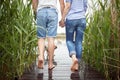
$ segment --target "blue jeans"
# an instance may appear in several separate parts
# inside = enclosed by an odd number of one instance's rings
[[[84,32],[86,28],[86,19],[84,18],[80,19],[68,20],[67,18],[66,22],[65,26],[66,24],[66,39],[67,47],[69,52],[70,58],[74,53],[79,61],[80,60],[82,56],[82,44]]]
[[[56,10],[57,9],[51,8],[46,8],[48,7],[40,9],[39,9],[37,13],[37,34],[38,38],[45,38],[46,36],[49,37],[56,37],[57,31],[57,27],[58,23],[57,25],[58,21],[58,14]]]

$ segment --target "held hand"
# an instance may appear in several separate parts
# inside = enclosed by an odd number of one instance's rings
[[[59,26],[63,28],[65,25],[65,24],[64,20],[60,20],[59,22]]]

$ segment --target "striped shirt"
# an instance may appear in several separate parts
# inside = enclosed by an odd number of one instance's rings
[[[66,19],[78,19],[85,18],[85,14],[87,9],[87,0],[66,0],[67,3],[68,1],[71,5],[70,9],[66,17]]]

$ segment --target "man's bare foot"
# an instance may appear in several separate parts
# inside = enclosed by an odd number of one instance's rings
[[[39,69],[43,69],[43,60],[38,60],[38,67]]]
[[[74,58],[73,63],[71,67],[71,71],[74,71],[72,72],[77,71],[78,71],[78,61],[79,60],[75,59]]]
[[[43,59],[41,59],[38,55],[38,67],[39,69],[43,69],[43,65],[44,63]]]
[[[56,65],[51,65],[53,66],[48,66],[48,69],[51,70],[56,67],[54,66]]]

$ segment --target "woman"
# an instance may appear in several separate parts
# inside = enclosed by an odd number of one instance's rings
[[[66,40],[67,46],[69,53],[69,54],[72,59],[73,63],[71,67],[71,70],[74,71],[78,70],[78,68],[79,64],[78,64],[81,59],[82,55],[82,44],[84,31],[86,28],[86,20],[85,15],[87,8],[87,0],[66,0],[66,4],[63,12],[62,17],[59,23],[60,26],[62,27],[66,26]]]

